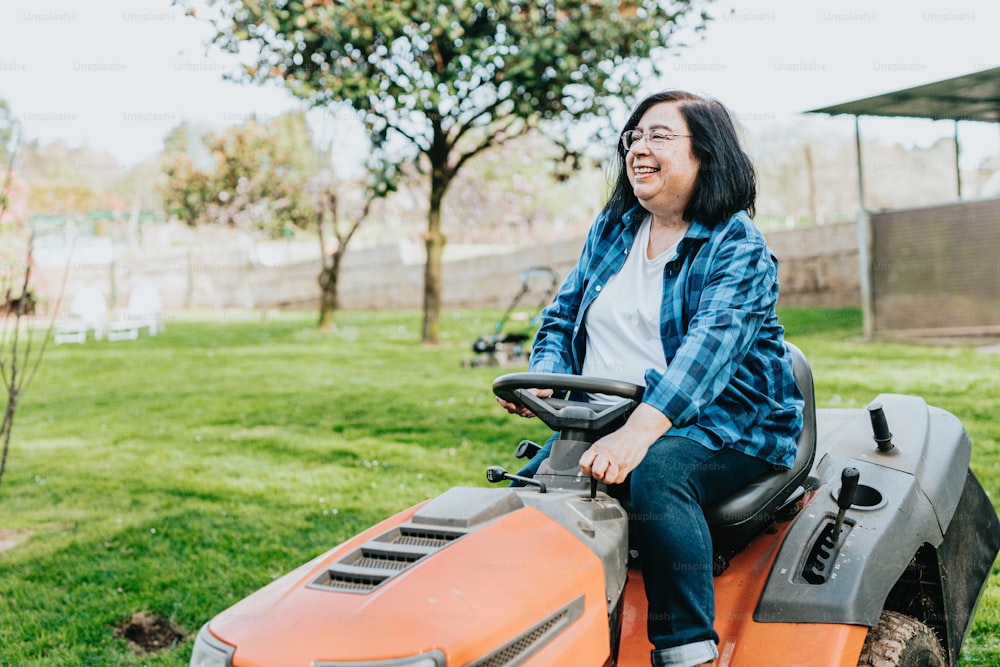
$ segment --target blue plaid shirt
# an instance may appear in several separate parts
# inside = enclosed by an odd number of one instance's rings
[[[774,312],[778,296],[777,262],[757,227],[745,212],[741,212],[712,228],[692,220],[678,248],[678,256],[664,267],[660,326],[661,340],[667,366],[666,371],[646,370],[643,401],[663,412],[674,424],[668,434],[688,437],[714,450],[727,446],[778,466],[791,467],[795,457],[797,436],[802,427],[803,398],[794,380],[790,353],[783,346],[783,330]],[[553,303],[543,311],[529,366],[533,372],[580,374],[586,347],[585,312],[611,276],[621,270],[646,211],[637,206],[615,221],[602,214],[592,226],[576,267],[568,274]]]

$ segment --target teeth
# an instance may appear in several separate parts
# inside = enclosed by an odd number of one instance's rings
[[[651,173],[658,171],[658,169],[650,167],[638,167],[634,169],[636,173],[646,174]]]

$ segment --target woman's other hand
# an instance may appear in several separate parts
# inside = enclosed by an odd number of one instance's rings
[[[659,411],[643,402],[636,409],[625,424],[619,429],[597,440],[581,455],[580,464],[582,473],[606,484],[619,484],[624,482],[629,473],[639,465],[651,445],[672,427],[671,421]]]

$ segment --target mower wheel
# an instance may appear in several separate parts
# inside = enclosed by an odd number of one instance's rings
[[[857,667],[948,667],[948,662],[937,638],[929,627],[914,618],[892,611],[883,611],[878,624],[869,631]]]

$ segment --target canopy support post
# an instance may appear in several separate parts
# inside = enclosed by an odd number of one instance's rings
[[[860,133],[860,116],[855,115],[855,137],[858,185],[858,201],[859,207],[857,219],[859,275],[859,280],[863,326],[863,334],[866,339],[871,338],[874,330],[874,313],[872,293],[872,268],[871,261],[872,239],[872,232],[865,199],[862,159],[862,149]]]
[[[957,186],[957,199],[962,200],[962,181],[959,161],[960,157],[959,126],[959,122],[957,118],[954,121],[954,137],[955,159],[956,184]]]

